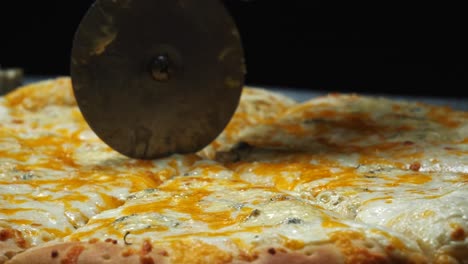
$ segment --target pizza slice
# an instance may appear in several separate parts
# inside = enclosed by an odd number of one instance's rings
[[[89,219],[100,212],[120,206],[130,193],[157,186],[166,179],[184,172],[184,169],[201,158],[195,155],[178,155],[155,161],[138,161],[129,159],[120,155],[103,144],[86,125],[75,104],[71,90],[70,80],[66,78],[43,82],[22,88],[0,99],[0,263],[19,252],[52,240],[60,239],[70,234],[87,223]]]
[[[255,162],[238,162],[227,165],[238,174],[239,179],[257,185],[275,188],[291,195],[295,195],[316,205],[338,214],[345,219],[355,220],[364,223],[386,227],[392,230],[396,231],[417,242],[427,255],[434,259],[445,258],[460,260],[468,258],[466,254],[468,222],[466,221],[468,214],[468,188],[465,174],[446,172],[416,172],[392,168],[388,168],[377,170],[373,167],[362,166],[358,168],[311,164],[304,154],[299,155],[280,153],[275,159],[261,158],[257,157]],[[284,159],[279,159],[280,154]]]
[[[66,238],[66,242],[48,244],[28,251],[15,257],[10,263],[24,263],[33,259],[39,263],[88,263],[277,263],[385,263],[396,262],[407,263],[427,261],[417,244],[390,230],[345,219],[306,201],[273,188],[250,184],[236,179],[236,174],[219,164],[208,161],[196,163],[189,172],[167,181],[155,189],[149,189],[129,196],[125,204],[115,209],[106,211],[92,218],[87,225]]]
[[[392,101],[387,99],[342,95],[333,95],[320,98],[295,106],[284,112],[278,120],[251,126],[238,136],[238,145],[229,151],[216,153],[217,159],[239,174],[240,179],[259,185],[274,187],[282,191],[294,194],[347,218],[386,227],[399,232],[417,241],[426,254],[434,259],[447,259],[462,261],[468,259],[466,252],[468,227],[468,187],[467,182],[468,158],[468,114],[443,107],[428,106],[423,104]]]
[[[251,125],[236,134],[237,144],[247,144],[259,148],[300,151],[307,152],[315,154],[317,163],[330,162],[347,162],[343,165],[355,167],[360,165],[373,164],[417,171],[446,171],[468,173],[468,123],[468,112],[455,111],[447,107],[432,106],[424,104],[353,95],[331,95],[314,99],[304,103],[293,106],[279,115],[276,119]],[[223,155],[222,150],[217,153]],[[229,133],[229,127],[225,133]]]
[[[59,240],[83,226],[96,214],[120,206],[130,193],[150,188],[154,188],[171,177],[183,173],[194,162],[202,158],[197,155],[178,155],[153,161],[138,161],[127,158],[110,149],[92,132],[84,120],[76,104],[69,78],[59,78],[36,83],[23,87],[0,98],[0,263],[20,252],[48,241]],[[292,100],[276,95],[271,95],[265,91],[246,89],[237,115],[248,118],[244,121],[230,126],[234,128],[254,123],[258,120],[272,118],[271,113],[286,109],[286,105],[294,104]],[[217,139],[227,145],[232,136]],[[211,152],[207,149],[204,153]]]

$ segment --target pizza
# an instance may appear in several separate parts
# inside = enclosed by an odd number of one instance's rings
[[[468,263],[468,113],[438,106],[351,94],[331,94],[300,103],[281,94],[256,88],[245,88],[235,115],[221,135],[201,152],[145,161],[127,158],[109,148],[88,127],[75,102],[69,78],[57,78],[22,87],[0,98],[0,263],[387,263]]]

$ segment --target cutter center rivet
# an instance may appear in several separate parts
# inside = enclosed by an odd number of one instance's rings
[[[161,82],[165,82],[169,81],[171,77],[170,75],[171,71],[170,64],[170,59],[168,55],[166,54],[161,54],[163,55],[158,55],[152,62],[150,67],[150,71],[152,76],[154,80]]]

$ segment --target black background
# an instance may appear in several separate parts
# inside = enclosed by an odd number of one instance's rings
[[[432,96],[466,97],[468,90],[468,63],[466,54],[468,29],[462,6],[442,1],[433,4],[408,1],[400,3],[396,1],[355,2],[277,0],[225,0],[226,6],[236,20],[243,39],[248,69],[247,83],[253,85],[290,87],[334,92],[383,93]],[[71,45],[74,32],[92,0],[50,1],[3,1],[0,5],[0,64],[4,67],[23,67],[28,75],[67,75]]]

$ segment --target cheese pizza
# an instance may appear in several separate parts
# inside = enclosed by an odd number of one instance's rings
[[[255,88],[245,88],[238,108],[231,122],[217,139],[199,153],[172,156],[150,161],[135,160],[122,156],[105,145],[89,128],[78,110],[69,78],[59,78],[22,87],[0,98],[0,263],[468,263],[468,113],[444,107],[365,96],[334,94],[299,103],[283,95]]]

